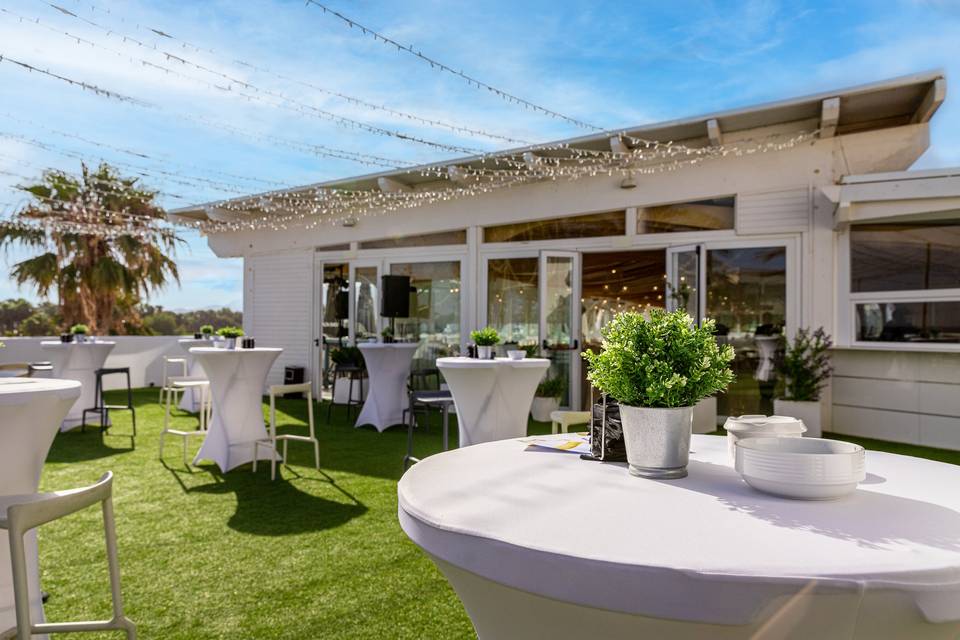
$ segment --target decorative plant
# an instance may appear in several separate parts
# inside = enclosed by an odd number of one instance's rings
[[[212,335],[214,332],[213,326],[209,324],[205,324],[200,327],[200,333],[206,336]]]
[[[362,354],[358,347],[352,346],[344,346],[333,349],[330,353],[330,358],[333,363],[337,365],[360,365],[363,361]]]
[[[715,322],[707,318],[698,328],[690,316],[680,309],[671,313],[651,307],[648,319],[636,312],[620,313],[600,331],[603,339],[601,352],[584,351],[581,355],[589,364],[588,378],[593,385],[622,404],[640,407],[666,408],[691,406],[700,400],[725,389],[735,378],[729,366],[734,357],[734,349],[729,345],[718,346],[714,336]]]
[[[395,336],[394,331],[391,327],[387,326],[381,332],[381,336],[385,342],[392,342]]]
[[[89,333],[89,327],[85,324],[74,324],[70,329],[70,333],[74,335],[85,335]]]
[[[500,343],[501,337],[495,328],[489,326],[482,329],[472,331],[470,335],[472,341],[478,346],[495,346]]]
[[[521,345],[518,347],[526,353],[526,357],[530,358],[534,358],[539,356],[539,345],[536,343],[531,343],[527,344]]]
[[[244,332],[242,328],[236,327],[224,327],[215,332],[222,337],[228,339],[235,339],[244,336]]]
[[[566,381],[563,377],[558,376],[554,377],[548,377],[541,381],[536,390],[536,396],[543,398],[561,398],[566,390]]]
[[[784,338],[784,348],[777,364],[777,370],[781,377],[778,398],[794,401],[819,401],[821,389],[826,385],[832,373],[828,351],[832,346],[832,340],[821,327],[811,333],[809,329],[799,329],[791,343]]]

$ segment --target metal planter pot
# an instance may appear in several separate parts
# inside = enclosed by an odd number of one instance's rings
[[[655,408],[637,407],[620,404],[620,413],[628,463],[630,473],[636,476],[655,479],[673,479],[682,478],[687,475],[693,414],[693,407],[667,408]]]

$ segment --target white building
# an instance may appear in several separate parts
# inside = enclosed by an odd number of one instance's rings
[[[536,179],[510,188],[312,225],[309,217],[284,229],[212,232],[208,241],[216,255],[244,257],[244,329],[262,344],[285,348],[270,381],[278,382],[284,365],[303,365],[317,381],[328,344],[376,336],[382,325],[376,309],[379,277],[386,274],[410,275],[416,291],[414,320],[401,322],[398,330],[422,340],[421,363],[444,351],[464,350],[471,329],[493,324],[511,341],[544,344],[557,373],[569,379],[569,404],[582,405],[586,396],[578,350],[597,342],[597,329],[616,309],[684,305],[695,315],[717,318],[725,338],[737,347],[738,380],[720,403],[720,415],[769,412],[768,386],[754,379],[762,352],[755,337],[771,330],[824,327],[835,338],[832,427],[835,432],[960,449],[960,171],[906,171],[929,146],[929,122],[946,96],[943,74],[930,72],[812,96],[562,141],[563,148],[512,150],[499,157],[534,166],[546,157],[630,152],[639,140],[670,141],[679,149],[730,150],[727,155],[672,165],[668,162],[574,179]],[[487,164],[480,157],[392,171],[172,211],[182,219],[232,221],[283,215],[329,188],[376,193],[427,194],[468,182],[462,175]],[[337,321],[339,291],[347,319]]]

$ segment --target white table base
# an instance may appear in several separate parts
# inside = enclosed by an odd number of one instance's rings
[[[406,383],[410,373],[413,357],[418,345],[410,343],[376,343],[358,345],[365,360],[369,383],[369,392],[355,424],[356,428],[368,424],[375,426],[380,433],[391,426],[403,423],[402,411],[406,406]]]
[[[262,406],[262,396],[266,378],[273,363],[282,349],[255,349],[233,350],[209,348],[195,349],[192,352],[208,374],[213,402],[213,418],[203,444],[194,459],[194,463],[204,459],[213,460],[223,472],[254,460],[254,441],[267,438]],[[269,460],[275,456],[277,460],[282,460],[280,456],[265,447],[261,447],[256,459]]]

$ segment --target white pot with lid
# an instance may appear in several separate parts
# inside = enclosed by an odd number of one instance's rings
[[[737,417],[730,416],[723,425],[727,433],[728,449],[731,459],[735,459],[736,455],[735,443],[739,440],[754,437],[800,437],[808,430],[803,422],[796,418],[786,416],[745,415]]]

